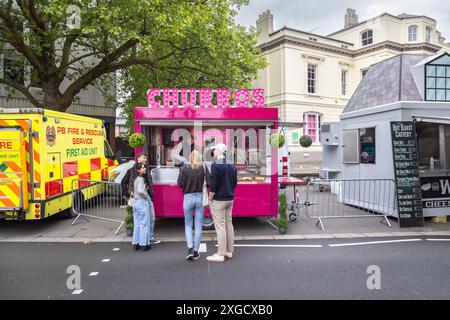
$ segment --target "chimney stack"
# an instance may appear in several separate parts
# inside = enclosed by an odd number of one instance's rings
[[[358,16],[356,15],[356,11],[353,9],[347,8],[347,12],[345,15],[345,28],[351,27],[352,26],[358,24]]]
[[[258,19],[256,22],[257,31],[260,37],[265,38],[267,38],[269,34],[273,32],[273,16],[270,12],[270,10],[268,10],[260,14]]]

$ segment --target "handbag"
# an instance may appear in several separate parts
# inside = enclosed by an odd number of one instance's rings
[[[204,165],[203,167],[204,169],[204,178],[202,190],[202,203],[203,207],[204,207],[208,206],[209,202],[207,186],[206,181],[206,170],[207,170]]]
[[[133,195],[132,192],[128,201],[128,206],[132,207],[134,206],[134,202],[135,200]]]

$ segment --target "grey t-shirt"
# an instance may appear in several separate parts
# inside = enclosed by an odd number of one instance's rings
[[[134,184],[133,195],[135,199],[145,199],[149,201],[151,201],[151,199],[149,195],[148,194],[145,183],[144,178],[140,176],[139,176],[135,179]]]

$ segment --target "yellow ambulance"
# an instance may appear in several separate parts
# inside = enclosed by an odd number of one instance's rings
[[[72,188],[78,189],[77,180],[103,181],[107,180],[108,174],[117,165],[106,138],[104,127],[101,120],[71,114],[36,108],[13,109],[9,108],[0,108],[0,219],[11,220],[34,220],[43,219],[65,210],[71,215],[72,196]],[[83,181],[82,189],[94,188],[95,183]],[[97,186],[96,192],[89,191],[89,195],[94,196],[106,190]]]

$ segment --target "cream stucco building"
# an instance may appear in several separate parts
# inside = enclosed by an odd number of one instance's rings
[[[369,66],[403,52],[423,54],[433,54],[443,51],[450,52],[450,46],[442,35],[436,28],[436,20],[425,16],[410,15],[404,14],[397,16],[386,13],[369,20],[360,23],[354,10],[348,8],[344,20],[344,28],[326,36],[318,35],[286,27],[276,31],[273,30],[273,16],[269,10],[261,14],[256,23],[258,34],[258,46],[270,64],[267,68],[260,71],[259,78],[254,85],[265,89],[267,105],[279,108],[280,120],[286,124],[292,168],[292,172],[300,172],[309,173],[318,172],[322,158],[322,148],[319,143],[320,123],[338,121],[339,117]],[[313,138],[314,144],[308,149],[301,148],[297,139],[305,133]]]

